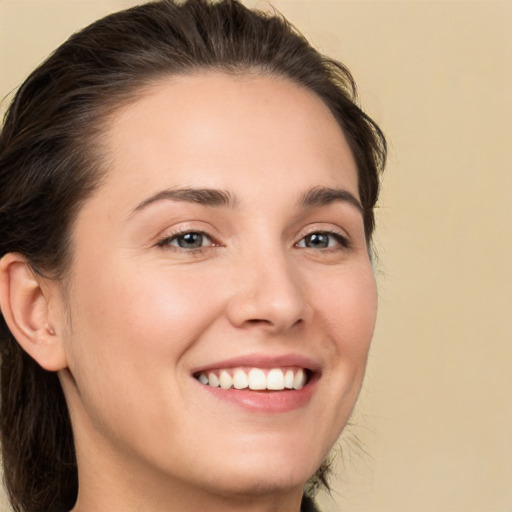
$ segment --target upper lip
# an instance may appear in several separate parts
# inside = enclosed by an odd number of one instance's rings
[[[271,368],[294,367],[299,367],[317,373],[320,369],[320,364],[309,357],[297,354],[274,355],[262,354],[252,354],[250,355],[244,355],[217,361],[193,369],[191,373],[196,374],[200,372],[205,372],[218,369],[226,369],[240,367],[251,367],[273,369]]]

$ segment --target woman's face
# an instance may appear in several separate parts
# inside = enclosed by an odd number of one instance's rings
[[[73,263],[69,278],[69,302],[64,343],[69,371],[60,372],[75,431],[80,472],[93,465],[102,479],[166,480],[208,492],[244,493],[299,489],[318,467],[346,424],[360,389],[376,315],[376,291],[359,204],[356,167],[345,138],[327,107],[313,94],[283,79],[252,75],[236,77],[214,72],[164,79],[111,119],[102,143],[108,169],[105,181],[78,214],[73,237]]]

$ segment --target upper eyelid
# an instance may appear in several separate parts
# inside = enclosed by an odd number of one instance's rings
[[[222,237],[214,227],[207,223],[198,220],[184,221],[184,223],[173,228],[171,226],[166,229],[161,231],[155,238],[156,244],[162,244],[166,241],[190,233],[199,233],[206,236],[212,241],[212,245],[223,246]],[[329,222],[311,222],[299,229],[293,237],[294,241],[290,240],[294,245],[309,235],[316,233],[325,233],[340,237],[350,243],[351,237],[347,230],[336,224]],[[232,239],[232,236],[227,237]]]
[[[330,234],[337,235],[348,240],[351,238],[349,234],[346,229],[344,229],[337,225],[331,223],[323,222],[309,224],[300,230],[298,236],[300,240],[305,237],[311,234],[318,233],[326,233]]]
[[[181,222],[173,226],[169,226],[162,230],[154,238],[157,242],[166,239],[177,237],[189,233],[199,233],[207,236],[213,240],[219,238],[217,231],[210,225],[203,221],[195,220],[189,220],[191,221]]]

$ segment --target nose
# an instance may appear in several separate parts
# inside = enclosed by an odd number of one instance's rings
[[[269,255],[268,253],[259,258],[250,258],[245,265],[240,265],[232,283],[233,294],[227,308],[227,313],[230,323],[239,328],[257,327],[274,334],[282,333],[309,320],[312,309],[308,301],[305,285],[298,272],[283,254]]]

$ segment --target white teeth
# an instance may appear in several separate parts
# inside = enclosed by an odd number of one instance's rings
[[[306,378],[304,371],[300,368],[296,374],[295,374],[293,386],[296,390],[303,388],[305,384]]]
[[[209,385],[213,387],[219,387],[220,383],[218,378],[215,373],[212,372],[208,374]]]
[[[272,390],[281,390],[285,388],[284,381],[284,376],[282,370],[278,369],[271,369],[267,376],[267,389]]]
[[[293,387],[294,379],[294,375],[293,371],[289,369],[289,370],[286,371],[284,378],[284,384],[287,389],[292,389]]]
[[[267,380],[265,374],[262,369],[254,368],[249,371],[249,388],[252,390],[262,390],[267,389]]]
[[[267,374],[263,369],[257,368],[253,368],[247,373],[243,368],[238,368],[233,370],[219,370],[206,373],[202,372],[197,378],[203,385],[207,385],[224,389],[234,388],[239,390],[248,388],[252,390],[268,390],[277,391],[285,389],[291,389],[300,390],[305,386],[307,377],[305,371],[300,368],[295,370],[290,368],[284,371],[279,368],[274,368],[267,371]]]
[[[235,389],[244,389],[248,387],[249,387],[249,381],[247,376],[245,372],[241,369],[237,369],[234,373],[233,378],[233,385]]]
[[[223,370],[220,374],[219,379],[220,387],[223,389],[228,389],[232,387],[233,383],[233,379],[229,373],[227,371]]]

